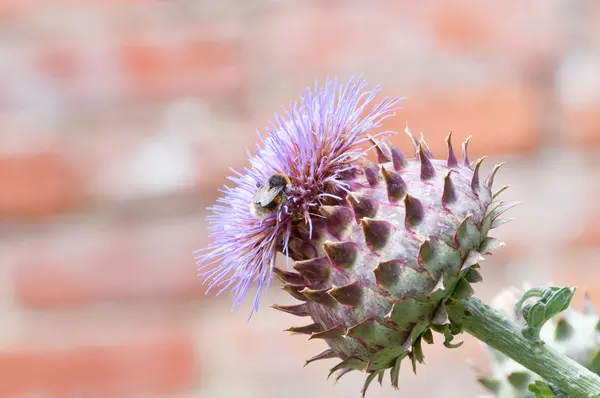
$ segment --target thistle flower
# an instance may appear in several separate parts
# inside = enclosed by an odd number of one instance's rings
[[[378,89],[363,93],[366,82],[351,80],[343,86],[333,81],[327,81],[324,87],[315,86],[314,92],[308,89],[298,103],[291,104],[283,117],[275,113],[276,122],[267,128],[268,138],[259,137],[262,145],[257,145],[257,152],[250,160],[250,167],[234,172],[237,176],[228,178],[236,185],[222,189],[224,196],[210,210],[214,213],[207,218],[210,224],[212,243],[197,257],[200,274],[209,284],[209,291],[215,287],[219,293],[229,289],[234,293],[234,308],[238,308],[253,282],[259,284],[251,312],[258,311],[261,289],[270,285],[277,251],[288,254],[301,250],[302,243],[291,235],[296,228],[306,229],[311,237],[315,219],[323,217],[317,212],[331,198],[338,200],[353,188],[344,181],[344,176],[357,167],[354,163],[366,153],[360,146],[368,140],[367,134],[381,125],[382,120],[394,115],[394,106],[399,99],[385,99],[373,105]],[[290,177],[291,185],[285,204],[267,218],[260,219],[249,210],[258,185],[263,186],[270,177],[277,172]]]
[[[543,327],[540,334],[543,341],[560,353],[576,361],[587,368],[600,375],[600,319],[586,294],[583,311],[579,311],[569,308],[558,317],[550,319]],[[533,398],[534,394],[528,390],[528,385],[536,380],[542,380],[539,376],[515,361],[486,345],[492,367],[492,373],[486,376],[480,375],[477,379],[491,395],[487,396],[498,398]],[[507,318],[516,323],[524,326],[525,322],[523,317],[517,317],[514,310],[515,304],[531,286],[524,283],[523,288],[511,287],[503,290],[492,301],[492,307],[504,314]]]
[[[238,305],[252,281],[257,280],[259,287],[268,286],[273,273],[283,282],[283,289],[302,303],[273,308],[301,317],[311,317],[312,323],[288,328],[290,332],[310,335],[310,339],[325,339],[329,348],[306,362],[330,358],[342,359],[330,371],[338,378],[353,370],[361,370],[368,374],[363,390],[363,395],[374,378],[381,381],[389,368],[392,385],[397,388],[402,359],[409,357],[415,371],[417,362],[423,362],[422,341],[433,343],[433,331],[444,334],[446,346],[453,347],[452,336],[460,332],[448,321],[444,303],[472,295],[471,283],[480,281],[479,261],[502,243],[487,236],[489,231],[507,221],[499,217],[512,206],[496,199],[505,187],[493,194],[491,190],[499,164],[486,179],[480,177],[481,158],[473,165],[467,155],[468,139],[463,145],[461,159],[457,159],[449,135],[447,139],[447,159],[435,159],[424,139],[418,140],[407,130],[415,147],[414,157],[410,158],[397,149],[380,142],[371,133],[384,119],[393,115],[395,100],[385,99],[371,107],[376,91],[362,93],[363,81],[342,86],[330,82],[322,89],[317,87],[314,94],[310,91],[270,128],[250,167],[231,179],[237,187],[228,188],[210,218],[214,242],[199,259],[201,274],[222,291],[230,287],[234,294],[234,304]],[[275,172],[289,175],[291,183],[287,197],[270,217],[260,220],[248,210],[254,194]],[[277,269],[273,266],[276,251],[294,261],[293,271]],[[360,145],[368,142],[376,155],[376,163],[369,161]],[[253,310],[258,308],[259,292],[255,299]]]

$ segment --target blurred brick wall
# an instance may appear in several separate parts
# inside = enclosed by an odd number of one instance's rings
[[[302,369],[302,359],[318,351],[317,344],[280,332],[295,320],[267,308],[267,303],[292,301],[273,290],[258,315],[247,325],[245,308],[236,313],[229,312],[229,298],[204,297],[191,252],[207,243],[204,208],[213,202],[229,168],[245,165],[245,148],[252,148],[256,129],[265,126],[272,115],[307,86],[333,75],[342,79],[362,73],[371,84],[382,84],[384,94],[406,96],[403,109],[386,127],[402,131],[408,121],[413,131],[425,133],[435,153],[442,154],[443,138],[451,128],[457,140],[473,134],[472,157],[490,155],[487,171],[495,161],[508,160],[496,181],[513,185],[506,198],[525,202],[512,213],[518,219],[497,233],[510,245],[488,261],[478,293],[488,299],[507,283],[558,281],[591,291],[597,304],[600,300],[600,129],[600,5],[594,0],[533,0],[521,3],[458,0],[451,3],[395,1],[158,0],[82,1],[0,0],[0,322],[0,397],[305,397],[357,396],[362,375],[350,375],[336,387],[324,380],[328,363]],[[431,397],[472,397],[481,393],[465,360],[486,368],[480,345],[466,337],[465,349],[451,351],[427,346],[427,365],[416,378],[403,369],[403,393]],[[371,397],[399,396],[389,388],[374,388]],[[406,150],[410,142],[400,133],[395,142]],[[458,381],[463,389],[447,392]]]

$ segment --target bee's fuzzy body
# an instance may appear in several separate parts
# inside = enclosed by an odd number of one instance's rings
[[[285,199],[288,191],[291,185],[291,180],[287,175],[278,173],[271,176],[263,186],[259,185],[252,202],[251,211],[258,218],[263,219],[274,213],[278,209]]]

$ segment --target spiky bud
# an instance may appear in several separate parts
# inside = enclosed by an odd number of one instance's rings
[[[569,308],[558,316],[549,320],[541,330],[540,336],[545,345],[550,346],[558,352],[571,358],[587,368],[600,375],[600,317],[594,309],[587,295],[584,298],[584,307],[582,312]],[[527,389],[529,384],[541,379],[538,375],[498,351],[486,346],[492,366],[492,373],[488,375],[480,375],[476,378],[488,392],[495,398],[533,398],[534,394]],[[526,284],[523,288],[512,287],[504,290],[497,295],[492,302],[492,306],[514,322],[524,326],[524,318],[515,314],[515,304],[531,286]]]
[[[273,308],[298,316],[311,318],[306,325],[289,328],[292,333],[305,333],[328,342],[329,349],[306,362],[337,357],[341,361],[330,370],[338,378],[354,370],[367,372],[363,395],[372,379],[382,379],[384,371],[390,370],[392,385],[397,386],[401,362],[408,357],[414,367],[424,360],[422,342],[433,343],[433,330],[445,335],[447,346],[452,347],[447,337],[453,332],[442,305],[444,301],[470,296],[473,291],[469,285],[482,279],[477,269],[483,256],[501,244],[487,237],[489,230],[501,224],[499,216],[506,208],[493,198],[492,189],[493,176],[480,180],[480,161],[472,169],[466,152],[468,140],[463,146],[462,163],[457,161],[449,135],[447,140],[448,154],[444,159],[436,159],[423,138],[417,139],[406,130],[414,145],[414,157],[408,157],[370,135],[381,119],[390,115],[393,102],[385,100],[366,113],[360,92],[363,83],[339,87],[331,83],[314,94],[309,92],[292,110],[287,121],[278,118],[279,126],[271,130],[264,147],[251,161],[252,167],[233,180],[239,187],[226,189],[226,196],[212,218],[215,242],[199,260],[205,276],[212,280],[211,286],[232,287],[237,305],[253,279],[265,286],[273,272],[284,284],[282,288],[301,303]],[[263,192],[270,175],[280,173],[289,177],[290,187],[278,187],[274,197],[283,191],[280,205],[264,218],[258,218],[247,210],[256,191]],[[292,272],[275,269],[272,262],[277,250],[295,261]],[[366,159],[363,143],[375,149],[376,163]],[[208,266],[215,261],[223,262],[214,268]]]

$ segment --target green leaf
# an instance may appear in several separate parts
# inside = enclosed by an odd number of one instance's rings
[[[442,334],[448,331],[449,331],[449,325],[450,324],[446,323],[442,325],[437,325],[433,324],[431,325],[431,329],[436,332]]]
[[[475,283],[480,282],[484,279],[483,278],[480,272],[476,269],[472,267],[467,270],[467,271],[464,276],[465,279],[470,283]]]
[[[421,336],[419,336],[413,345],[412,350],[413,348],[413,354],[415,358],[419,363],[423,363],[424,361],[424,357],[422,347],[422,343],[421,345],[422,340]]]
[[[346,334],[347,336],[359,339],[368,345],[386,347],[394,347],[401,346],[408,336],[408,332],[397,331],[387,327],[375,320],[368,319],[352,327],[348,328]]]
[[[361,359],[356,357],[351,357],[347,359],[337,364],[337,365],[330,369],[330,372],[327,378],[328,378],[334,373],[339,370],[349,368],[357,370],[362,370],[366,367],[367,363]]]
[[[589,368],[591,371],[599,375],[600,375],[600,349],[597,349],[592,358]]]
[[[429,344],[433,344],[434,343],[433,336],[431,329],[427,329],[423,332],[422,336],[423,340],[427,343]]]
[[[477,377],[477,381],[485,388],[489,391],[492,392],[496,392],[500,391],[501,386],[501,382],[498,380],[490,378],[484,377]]]
[[[547,321],[561,312],[567,309],[575,292],[575,288],[563,287],[538,288],[529,289],[518,302],[515,307],[517,315],[526,299],[537,297],[541,298],[536,303],[527,305],[523,308],[522,312],[527,324],[523,330],[523,334],[526,338],[540,344],[541,340],[539,334],[541,329]]]
[[[453,344],[452,341],[454,339],[454,335],[450,332],[448,332],[444,334],[445,339],[444,343],[443,343],[445,347],[450,348],[457,348],[461,346],[462,346],[463,342],[457,343],[458,344]]]
[[[386,369],[393,366],[397,358],[406,356],[408,354],[401,345],[396,347],[384,348],[380,350],[373,354],[367,366],[366,372],[381,370],[379,369]]]
[[[379,374],[384,372],[384,368],[383,370],[374,371],[369,374],[366,379],[364,383],[363,387],[361,391],[362,397],[364,398],[368,389],[369,386],[374,379],[374,378],[379,376]]]
[[[390,316],[391,320],[400,328],[405,328],[412,327],[412,325],[420,323],[432,317],[435,311],[435,307],[433,303],[426,303],[420,302],[412,298],[407,298],[397,301],[393,307]]]
[[[528,390],[534,393],[535,398],[571,398],[570,396],[562,392],[555,387],[550,385],[545,382],[540,380],[536,380],[535,383],[529,384]]]
[[[470,298],[473,294],[474,291],[470,284],[465,278],[461,278],[456,286],[455,291],[451,294],[451,298],[455,300],[466,299]]]
[[[391,383],[394,389],[398,389],[399,378],[399,374],[402,360],[407,355],[402,355],[397,358],[396,359],[394,364],[391,370],[390,371]]]
[[[528,388],[530,392],[534,392],[535,398],[555,398],[554,394],[550,388],[545,382],[538,380],[537,379],[534,383],[530,384]]]
[[[509,382],[513,387],[517,389],[521,389],[525,387],[528,383],[531,377],[531,376],[528,372],[524,371],[518,371],[512,373],[507,376],[507,378]]]

